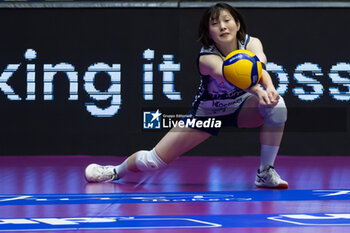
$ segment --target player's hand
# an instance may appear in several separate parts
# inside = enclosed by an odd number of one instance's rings
[[[267,92],[263,90],[260,90],[256,92],[258,100],[259,100],[259,104],[262,105],[266,105],[268,106],[272,104],[270,100],[269,96]]]
[[[274,106],[275,105],[278,103],[280,97],[278,93],[274,87],[269,87],[271,88],[267,88],[266,91],[267,94],[270,101],[270,105]]]
[[[254,95],[258,98],[259,102],[260,105],[264,105],[270,107],[271,107],[275,106],[278,102],[280,97],[278,93],[274,87],[269,87],[264,90],[258,85],[254,85],[256,86],[244,90]]]

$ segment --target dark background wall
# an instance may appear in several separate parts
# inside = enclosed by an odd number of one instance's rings
[[[167,130],[143,130],[143,113],[146,109],[184,113],[189,109],[199,83],[196,60],[200,45],[197,41],[197,27],[203,9],[197,8],[179,9],[163,8],[151,9],[101,8],[97,9],[0,9],[1,30],[0,45],[0,155],[79,154],[106,155],[127,155],[139,149],[151,149]],[[262,9],[244,8],[240,10],[247,20],[248,33],[262,40],[269,62],[268,69],[279,91],[286,101],[289,111],[289,117],[280,153],[287,155],[350,155],[349,143],[350,63],[349,31],[347,27],[350,21],[348,8],[266,8]],[[257,129],[248,130],[226,129],[218,137],[212,138],[186,154],[193,155],[255,155],[259,153],[259,135]],[[147,100],[144,96],[144,64],[149,64],[153,77],[153,100]],[[174,81],[169,81],[180,100],[169,99],[163,89],[163,77],[166,71],[173,75]],[[147,59],[143,57],[144,51],[154,51],[153,58]],[[162,55],[174,55],[165,62]],[[51,90],[49,77],[54,77]],[[168,64],[165,71],[159,64]],[[56,71],[50,70],[50,66],[56,67]]]

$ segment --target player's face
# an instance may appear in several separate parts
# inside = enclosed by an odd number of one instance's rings
[[[236,22],[236,21],[230,13],[226,10],[221,10],[219,16],[216,18],[211,18],[209,21],[209,32],[210,36],[212,39],[216,44],[220,44],[231,43],[236,40],[236,35],[240,28],[240,24]]]

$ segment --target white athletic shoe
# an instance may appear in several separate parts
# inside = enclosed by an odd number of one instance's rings
[[[85,169],[85,177],[86,181],[90,182],[94,182],[96,183],[113,181],[118,179],[116,171],[114,166],[103,166],[96,164],[89,164]]]
[[[255,185],[259,187],[270,188],[277,188],[284,189],[288,188],[288,182],[287,182],[280,178],[280,177],[276,171],[275,170],[273,166],[269,166],[262,171],[258,170],[255,180]]]

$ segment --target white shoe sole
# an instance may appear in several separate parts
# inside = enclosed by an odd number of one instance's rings
[[[288,184],[280,184],[276,186],[267,186],[260,184],[255,184],[257,187],[262,188],[277,189],[288,189]]]

